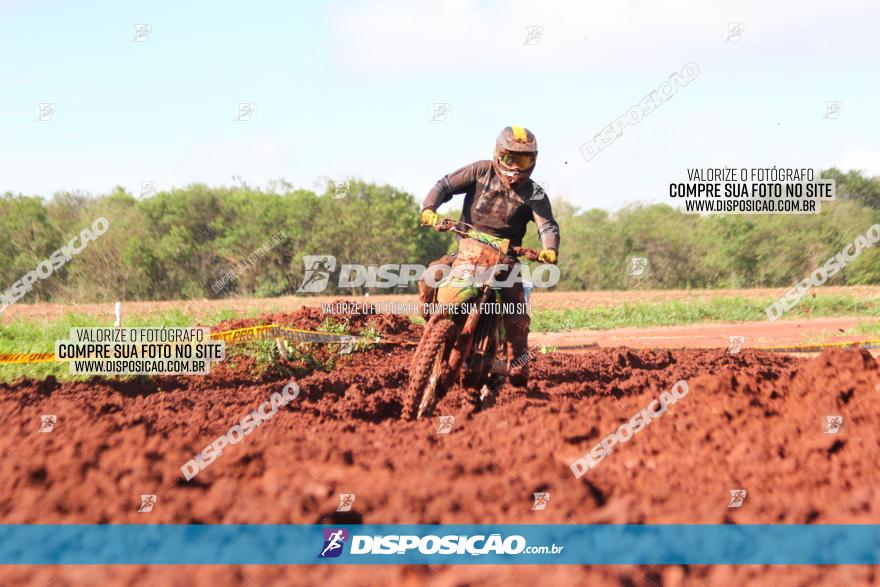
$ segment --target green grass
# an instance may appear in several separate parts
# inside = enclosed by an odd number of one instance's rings
[[[716,322],[766,321],[765,309],[773,300],[752,300],[742,297],[731,297],[649,303],[623,303],[617,306],[559,310],[537,310],[532,313],[532,332],[555,332],[574,329],[610,329],[626,327],[651,327]],[[20,319],[0,324],[0,353],[33,353],[52,352],[56,340],[66,340],[72,327],[113,326],[113,320],[73,313],[48,321],[27,321]],[[784,314],[782,319],[837,316],[880,317],[880,299],[864,300],[842,295],[820,295],[808,298]],[[258,316],[260,311],[239,312],[227,308],[199,320],[181,311],[173,310],[146,317],[125,320],[125,326],[189,326],[197,324],[213,325],[224,320]],[[89,378],[70,376],[66,362],[26,365],[0,365],[0,381],[10,381],[22,376],[39,379],[52,375],[65,380]],[[258,364],[268,368],[277,362],[277,349],[272,341],[249,343],[231,352],[229,361],[243,353],[257,358]],[[298,345],[293,353],[297,358],[313,359],[314,367],[323,370],[332,369],[336,359],[319,360],[314,352],[316,346]],[[378,335],[375,331],[348,332],[346,325],[328,318],[319,330],[341,334],[353,334],[372,337]],[[846,334],[880,337],[880,322],[863,322]],[[357,344],[353,351],[364,350],[371,345]],[[412,317],[413,322],[423,322],[419,317]]]
[[[54,352],[55,341],[68,339],[72,327],[104,327],[113,326],[113,319],[83,314],[69,313],[60,318],[47,321],[28,321],[21,319],[6,323],[0,323],[0,353],[37,353]],[[173,327],[193,326],[197,324],[212,325],[227,320],[260,316],[262,312],[258,310],[240,312],[230,309],[224,309],[199,320],[179,310],[166,311],[150,317],[142,317],[125,320],[125,326],[134,327],[156,326]],[[274,340],[245,342],[228,349],[227,361],[233,364],[245,356],[254,358],[257,376],[269,372],[285,375],[289,374],[279,362],[279,351]],[[43,379],[51,375],[64,380],[86,380],[91,377],[70,375],[68,362],[20,365],[0,365],[0,382],[9,382],[21,377]],[[302,360],[311,368],[330,371],[340,357],[339,353],[318,353],[320,345],[313,343],[288,345],[289,356],[295,360]],[[372,325],[353,333],[346,324],[329,318],[319,327],[318,331],[336,334],[351,334],[375,339],[379,334]],[[352,346],[352,352],[364,351],[376,345],[369,343],[357,343]]]
[[[862,336],[874,338],[880,338],[880,322],[860,322],[854,327],[846,331],[845,334]]]
[[[0,323],[0,353],[40,353],[53,352],[56,340],[68,340],[72,327],[100,327],[113,326],[114,322],[112,318],[100,318],[87,314],[69,313],[60,318],[48,321],[28,321],[20,319],[7,323]],[[42,379],[50,375],[67,380],[87,380],[89,376],[73,376],[69,374],[69,367],[67,363],[40,363],[24,365],[0,365],[0,381],[11,381],[21,376]],[[192,317],[178,310],[172,310],[150,317],[133,318],[124,322],[126,326],[134,327],[157,326],[177,327],[190,326],[196,322]]]
[[[649,327],[694,324],[708,322],[731,322],[768,320],[764,309],[774,301],[770,297],[765,300],[752,300],[742,297],[732,297],[651,303],[624,303],[617,306],[577,309],[555,310],[535,310],[532,315],[531,330],[537,332],[555,332],[572,329],[610,329],[626,327]],[[880,300],[860,300],[848,295],[818,295],[806,299],[783,315],[783,319],[815,317],[852,316],[880,317]]]

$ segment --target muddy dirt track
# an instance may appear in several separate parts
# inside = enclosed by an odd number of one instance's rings
[[[285,385],[290,378],[270,373],[258,376],[250,360],[227,360],[209,376],[132,382],[98,380],[76,383],[22,381],[0,388],[0,412],[5,433],[0,438],[0,523],[880,523],[880,369],[868,352],[834,350],[810,359],[750,351],[637,351],[615,348],[582,354],[553,353],[536,357],[528,389],[505,388],[493,410],[473,415],[464,390],[456,388],[440,403],[439,414],[456,416],[451,433],[437,434],[438,420],[407,422],[398,420],[412,347],[391,345],[337,358],[336,369],[325,373],[301,363],[291,366],[302,395],[187,483],[179,467]],[[0,584],[178,584],[233,585],[246,584],[634,585],[865,585],[880,582],[880,571],[869,567],[369,567],[303,568],[267,567],[17,567],[0,569]],[[681,378],[689,382],[689,394],[577,481],[568,465]],[[404,316],[355,316],[350,319],[356,329],[372,321],[383,334],[404,339],[420,333]],[[315,329],[323,318],[316,308],[292,314],[268,316],[264,320]],[[845,423],[838,435],[823,434],[826,414],[842,414]],[[340,492],[357,494],[353,512],[337,513]],[[544,511],[530,511],[536,491],[549,491],[550,503]],[[151,513],[138,513],[141,494],[156,494],[157,504]],[[728,508],[731,488],[748,490],[741,509]],[[38,433],[42,414],[58,416],[53,432]],[[255,321],[237,321],[223,326],[242,326]]]

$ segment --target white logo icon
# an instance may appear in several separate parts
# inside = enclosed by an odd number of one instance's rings
[[[136,42],[138,43],[146,41],[149,37],[152,28],[150,24],[135,24],[135,35],[131,42]]]
[[[349,185],[349,181],[333,181],[334,185],[335,191],[333,199],[343,199],[347,197],[348,193]]]
[[[152,494],[141,494],[141,504],[138,512],[143,513],[148,513],[152,511],[157,501],[156,495]]]
[[[57,421],[57,417],[54,415],[41,415],[41,423],[40,427],[39,432],[43,433],[47,433],[52,431]]]
[[[534,25],[530,26],[527,26],[527,35],[526,39],[523,44],[526,45],[535,45],[539,43],[543,35],[543,26]]]
[[[337,509],[337,512],[347,512],[351,510],[355,501],[356,495],[354,494],[339,494],[340,504]]]
[[[55,122],[56,106],[55,102],[39,102],[37,105],[36,121],[43,123],[51,123]]]
[[[446,121],[448,116],[450,112],[450,107],[449,103],[433,103],[429,118],[429,121],[433,122],[437,122]]]
[[[550,496],[549,492],[536,492],[533,494],[534,498],[534,503],[531,509],[532,511],[545,510],[550,500]]]
[[[835,119],[839,118],[840,113],[842,109],[843,101],[826,101],[826,111],[822,119]]]
[[[729,336],[729,346],[727,352],[733,354],[738,353],[741,351],[745,341],[745,336]]]
[[[629,275],[635,277],[641,277],[645,275],[647,271],[648,265],[648,259],[643,257],[631,257],[630,260]]]
[[[252,102],[239,102],[237,104],[236,113],[234,117],[234,122],[241,123],[251,123],[256,121],[256,105]]]
[[[439,426],[437,430],[437,434],[448,434],[452,430],[455,420],[455,416],[439,416]]]
[[[541,200],[545,198],[546,194],[549,190],[549,184],[546,182],[533,182],[533,193],[529,200]]]
[[[301,286],[297,290],[298,293],[317,293],[325,290],[328,284],[331,273],[336,268],[336,260],[335,256],[329,255],[305,255],[303,258],[305,268],[305,272]]]
[[[358,338],[358,337],[350,335],[339,335],[340,344],[341,344],[339,353],[342,355],[350,354],[354,349],[354,345]]]
[[[726,39],[725,37],[725,42],[730,43],[737,43],[743,40],[744,36],[745,23],[735,22],[737,23],[728,23],[728,31]]]
[[[151,180],[149,181],[142,181],[141,186],[140,197],[148,197],[158,193],[158,189],[157,182]]]
[[[842,427],[843,423],[843,417],[840,415],[825,415],[826,423],[822,434],[829,435],[835,435],[839,432]]]
[[[731,498],[728,507],[731,508],[740,508],[745,500],[747,495],[747,491],[743,489],[735,489],[730,491]]]

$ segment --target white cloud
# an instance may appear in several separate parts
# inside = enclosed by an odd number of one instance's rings
[[[332,6],[328,17],[346,42],[333,45],[346,63],[359,70],[368,69],[384,72],[465,68],[475,71],[487,66],[511,71],[561,69],[576,66],[610,68],[670,59],[676,62],[688,55],[698,61],[731,50],[724,41],[730,21],[745,23],[744,52],[769,45],[798,59],[827,50],[827,46],[864,42],[869,36],[868,22],[876,22],[880,9],[875,2],[863,0],[840,0],[832,6],[820,0],[777,2],[750,0],[731,4],[728,10],[707,1],[573,3],[560,1],[528,2],[524,0],[485,3],[462,0],[440,0],[429,5],[403,0],[383,0],[356,5],[346,2]],[[525,45],[527,25],[543,26],[544,34],[538,44]]]
[[[828,166],[834,166],[846,171],[853,169],[861,170],[870,175],[876,175],[880,176],[880,149],[873,146],[862,145],[860,146],[846,149],[832,156]]]

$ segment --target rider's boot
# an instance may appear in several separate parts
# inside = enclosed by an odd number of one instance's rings
[[[530,317],[526,308],[524,289],[521,282],[516,282],[510,287],[502,289],[501,293],[503,301],[510,304],[515,311],[510,313],[506,313],[504,319],[505,334],[509,349],[508,366],[508,379],[511,385],[518,387],[525,387],[528,381],[529,365],[532,358],[528,345],[528,337],[530,326]]]
[[[508,361],[508,379],[511,385],[518,387],[525,387],[527,383],[529,374],[529,365],[533,357],[528,346],[528,335],[530,323],[529,315],[511,315],[505,317],[505,328],[510,350]]]
[[[529,366],[527,362],[524,364],[510,367],[508,377],[510,384],[516,387],[526,387],[529,375]]]

